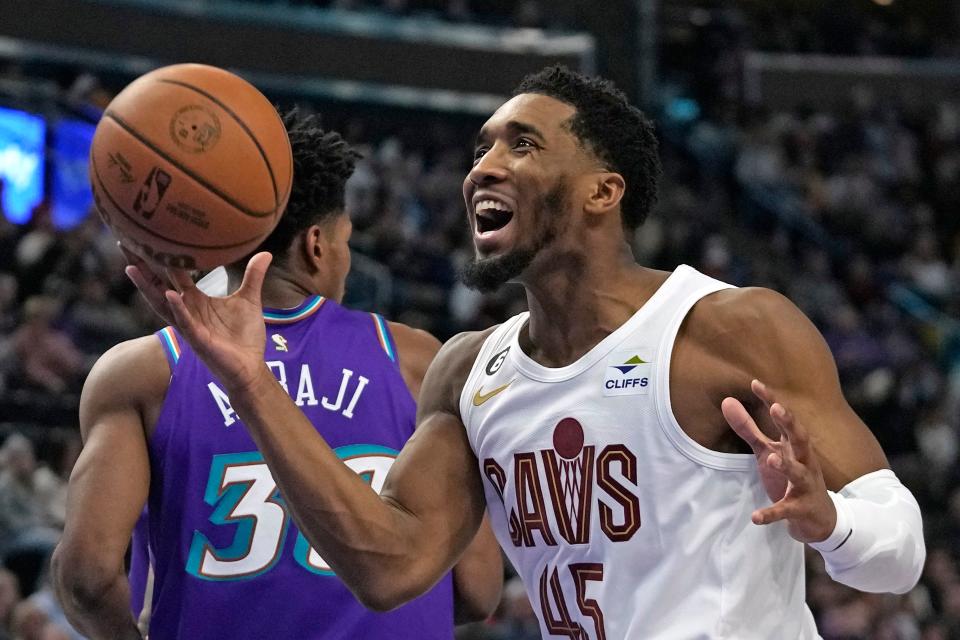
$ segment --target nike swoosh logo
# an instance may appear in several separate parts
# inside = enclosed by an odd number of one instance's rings
[[[481,389],[477,390],[473,399],[473,405],[479,407],[490,399],[503,391],[512,384],[513,380],[484,394]]]

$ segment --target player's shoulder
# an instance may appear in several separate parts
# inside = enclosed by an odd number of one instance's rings
[[[387,320],[387,325],[403,361],[408,354],[414,357],[427,356],[431,361],[443,345],[441,341],[428,331],[412,327],[403,323]]]
[[[414,398],[418,399],[421,389],[422,382],[431,363],[441,347],[441,343],[437,338],[427,331],[415,328],[400,322],[386,321],[390,333],[397,352],[401,375]]]
[[[464,381],[481,351],[487,339],[501,325],[495,325],[484,330],[463,332],[455,335],[443,345],[436,359],[446,367],[452,372],[461,372]]]
[[[106,374],[121,374],[137,372],[142,372],[159,367],[165,370],[169,377],[169,367],[160,341],[156,335],[147,335],[118,343],[99,357],[91,373],[100,371]]]
[[[710,333],[714,331],[728,332],[732,330],[770,326],[772,320],[778,325],[784,322],[795,322],[805,319],[803,313],[785,296],[771,289],[760,287],[746,287],[723,289],[704,297],[695,304],[689,315],[689,324],[693,328]]]
[[[410,356],[425,358],[428,365],[434,362],[443,367],[457,370],[465,368],[469,370],[488,336],[495,331],[499,324],[480,331],[470,331],[458,333],[444,343],[427,331],[398,322],[386,321],[398,350],[402,362]]]
[[[429,408],[439,408],[459,416],[459,399],[474,364],[486,340],[497,329],[497,325],[480,331],[470,331],[457,334],[447,341],[438,352],[429,369],[423,386],[424,405]]]
[[[129,406],[140,408],[162,401],[169,385],[170,369],[160,341],[154,334],[119,343],[101,355],[91,370],[84,384],[81,400],[81,423],[86,412],[103,410],[110,407]]]
[[[819,357],[825,347],[822,336],[805,314],[783,294],[767,288],[749,287],[722,290],[704,297],[693,307],[684,323],[682,331],[684,338],[710,352],[732,362],[778,361],[783,357],[804,359],[804,355]]]

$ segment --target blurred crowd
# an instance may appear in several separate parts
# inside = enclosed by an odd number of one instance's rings
[[[53,593],[46,572],[47,560],[64,524],[66,500],[66,480],[79,451],[79,438],[74,434],[49,434],[42,439],[51,456],[51,464],[40,464],[33,440],[19,433],[13,432],[7,436],[0,448],[0,558],[4,559],[0,567],[0,640],[79,640],[83,637],[73,631]]]
[[[925,0],[907,3],[890,0],[858,0],[836,3],[802,2],[759,2],[748,0],[673,0],[658,4],[656,11],[678,18],[700,27],[708,25],[741,42],[745,48],[776,52],[917,57],[960,57],[960,4]],[[523,28],[570,29],[561,16],[568,13],[543,0],[245,0],[253,2],[336,9],[376,11],[391,16],[419,16],[459,23],[476,23]],[[567,2],[575,10],[585,10],[586,3]],[[200,2],[215,2],[219,0],[196,0]]]
[[[522,28],[558,28],[562,27],[551,14],[550,3],[539,0],[325,0],[281,0],[286,5],[357,11],[378,11],[390,16],[414,16],[439,19],[456,23],[480,23],[498,26]],[[270,2],[275,4],[275,0],[250,0],[261,3]]]
[[[892,0],[863,0],[828,4],[805,2],[772,3],[739,1],[704,3],[714,5],[717,15],[730,29],[740,31],[749,40],[751,48],[767,51],[843,55],[876,55],[910,57],[960,57],[957,29],[960,25],[960,8],[954,3],[921,2],[897,3]]]

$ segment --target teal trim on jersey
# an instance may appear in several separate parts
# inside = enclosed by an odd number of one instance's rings
[[[354,444],[339,447],[334,449],[334,453],[342,460],[365,455],[371,455],[384,454],[396,457],[400,452],[389,447],[371,444]]]
[[[392,337],[385,321],[379,314],[371,313],[376,326],[381,345],[392,362],[397,362],[397,355],[394,343]]]
[[[325,300],[324,296],[312,296],[296,307],[289,309],[272,309],[263,311],[263,317],[267,322],[276,323],[291,323],[301,320],[315,312],[321,307]]]
[[[257,518],[253,516],[230,516],[249,488],[250,482],[230,484],[221,494],[220,485],[229,466],[263,463],[263,457],[259,451],[228,454],[217,454],[213,458],[204,497],[205,502],[215,508],[208,520],[216,525],[235,525],[236,529],[233,540],[227,548],[217,549],[201,531],[195,530],[188,555],[186,571],[195,577],[214,582],[245,580],[259,576],[272,569],[282,556],[290,522],[290,518],[277,488],[272,495],[270,501],[277,503],[285,512],[283,527],[276,552],[271,562],[258,571],[238,576],[211,576],[202,574],[201,569],[204,552],[208,550],[214,552],[217,559],[225,561],[238,560],[250,552]]]
[[[344,460],[371,455],[387,455],[395,458],[400,453],[396,450],[385,446],[369,444],[354,444],[336,448],[334,452],[340,460]],[[310,546],[302,532],[298,532],[294,549],[294,559],[303,568],[316,575],[335,576],[334,572],[329,569],[320,569],[310,565],[308,561],[310,550]],[[373,477],[373,472],[364,472],[358,474],[365,483],[371,484]]]
[[[309,543],[301,532],[298,532],[294,548],[294,559],[299,565],[311,573],[324,576],[335,576],[335,573],[329,569],[321,569],[310,565],[308,561],[310,550],[311,549]]]
[[[155,333],[159,338],[164,349],[164,352],[172,369],[175,367],[179,360],[181,352],[176,336],[171,327],[167,327]]]

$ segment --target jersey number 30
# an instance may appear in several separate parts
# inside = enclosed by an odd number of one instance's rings
[[[267,466],[259,452],[214,455],[204,497],[205,502],[214,509],[208,520],[217,525],[223,525],[223,531],[211,532],[212,540],[199,531],[194,531],[186,567],[188,573],[204,580],[234,580],[252,578],[270,570],[283,554],[290,517]],[[335,450],[336,454],[379,493],[387,473],[398,454],[396,450],[376,445],[349,445]],[[292,557],[307,571],[323,575],[334,575],[329,567],[311,547],[301,532],[297,532]]]

